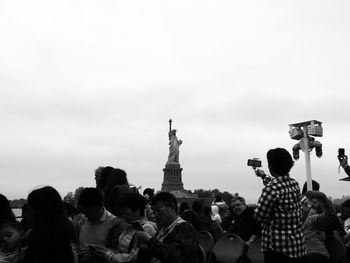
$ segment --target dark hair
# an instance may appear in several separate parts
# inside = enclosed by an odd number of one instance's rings
[[[146,206],[146,198],[141,195],[137,193],[133,192],[128,192],[126,193],[120,197],[119,203],[119,207],[120,209],[125,208],[129,208],[133,211],[139,210],[141,216],[144,216],[144,214]]]
[[[110,197],[113,188],[118,185],[129,185],[127,178],[127,175],[125,171],[121,169],[116,168],[109,172],[109,173],[106,178],[105,184],[103,188],[104,199],[105,203],[106,203],[110,202],[111,196]]]
[[[218,202],[222,202],[223,200],[221,194],[220,195],[219,193],[215,195],[215,201]]]
[[[267,160],[270,168],[279,175],[285,175],[289,173],[291,169],[294,164],[292,157],[289,152],[285,149],[281,148],[277,148],[273,149],[270,149],[267,153]]]
[[[98,180],[96,184],[96,188],[102,191],[104,188],[106,184],[108,175],[114,170],[114,168],[110,166],[107,166],[102,169],[102,170]]]
[[[114,215],[119,217],[122,216],[122,212],[119,204],[121,199],[125,194],[130,193],[130,190],[129,185],[118,185],[112,188],[109,198],[109,200],[105,202],[105,205],[106,209]]]
[[[335,214],[336,214],[336,212],[333,204],[323,192],[317,191],[307,191],[305,194],[306,196],[309,200],[316,199],[325,206],[325,210],[326,209],[328,213]]]
[[[0,225],[9,222],[16,222],[16,219],[11,207],[10,204],[9,200],[4,195],[0,194]]]
[[[46,186],[32,191],[28,196],[28,213],[30,214],[32,231],[28,243],[28,248],[25,253],[24,262],[34,262],[38,263],[45,262],[55,263],[62,262],[73,262],[74,258],[70,242],[74,240],[74,228],[71,222],[67,218],[62,199],[56,189],[50,186]]]
[[[238,200],[244,205],[246,205],[245,199],[242,197],[238,195],[234,196],[231,200],[231,203]]]
[[[154,189],[148,188],[147,188],[143,191],[143,195],[144,195],[148,194],[149,198],[149,201],[153,201],[152,200],[154,196]]]
[[[101,191],[96,188],[90,187],[86,187],[88,188],[84,188],[80,194],[78,200],[78,208],[83,207],[87,208],[92,207],[102,207],[103,205],[103,199]]]
[[[192,210],[197,213],[201,213],[205,211],[203,211],[203,206],[201,201],[197,200],[193,202],[192,205]]]
[[[320,185],[317,181],[313,180],[312,181],[312,190],[317,191],[319,191],[320,187]],[[308,191],[307,188],[307,181],[306,181],[303,186],[302,191],[302,195],[306,195],[304,194]]]
[[[168,192],[161,192],[157,194],[153,197],[152,204],[154,204],[158,202],[162,202],[165,206],[172,207],[177,213],[177,201],[174,195]]]

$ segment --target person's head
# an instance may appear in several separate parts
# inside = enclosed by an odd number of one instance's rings
[[[236,215],[240,215],[247,207],[246,203],[244,198],[240,196],[234,196],[232,199],[230,204],[233,210],[233,211]]]
[[[161,192],[157,194],[153,197],[152,203],[152,207],[155,214],[156,219],[159,224],[164,227],[168,227],[177,217],[177,201],[174,195],[168,192]]]
[[[103,198],[101,192],[97,188],[87,187],[89,188],[84,188],[80,194],[78,200],[78,210],[85,215],[87,219],[91,222],[95,222],[100,219],[104,212],[103,202]]]
[[[312,190],[315,191],[319,191],[320,187],[320,185],[317,181],[313,180],[312,181]],[[303,186],[302,191],[302,195],[306,195],[304,194],[308,191],[307,188],[307,181],[306,181]]]
[[[119,203],[119,208],[121,209],[123,217],[127,222],[130,222],[141,219],[144,215],[146,206],[146,198],[141,195],[137,193],[133,192],[126,192],[120,199],[118,203]]]
[[[193,202],[192,205],[192,209],[195,213],[200,214],[204,212],[202,202],[199,200],[197,200]]]
[[[103,189],[104,198],[105,204],[109,202],[110,202],[112,189],[116,186],[121,185],[129,185],[129,183],[127,179],[127,175],[125,171],[121,169],[115,168],[107,176],[105,185]]]
[[[281,176],[289,174],[290,171],[294,164],[292,157],[289,152],[285,149],[281,148],[276,148],[274,149],[270,149],[267,153],[267,155],[268,167],[272,176],[275,177]]]
[[[37,230],[40,232],[44,231],[49,232],[54,228],[57,230],[62,226],[60,225],[66,223],[67,218],[62,199],[60,195],[56,189],[50,186],[45,186],[34,190],[28,195],[27,200],[27,217],[29,225],[33,230]]]
[[[114,187],[113,188],[110,193],[110,196],[109,200],[105,202],[105,205],[106,209],[114,215],[120,217],[121,217],[123,212],[121,208],[120,207],[120,201],[123,196],[128,193],[131,192],[130,189],[129,185],[118,185]]]
[[[0,194],[0,224],[6,223],[9,222],[15,222],[16,220],[9,201],[8,200],[4,195]]]
[[[317,191],[309,191],[305,194],[311,203],[311,208],[315,209],[317,212],[318,213],[322,213],[326,211],[335,214],[335,210],[334,206],[324,193]]]
[[[143,194],[148,201],[151,202],[154,196],[154,189],[148,188],[146,188],[143,192]]]
[[[20,248],[21,247],[24,236],[24,231],[20,223],[18,222],[14,222],[10,223],[6,223],[0,226],[0,238],[1,250],[5,252],[11,252],[16,250]]]
[[[95,171],[96,188],[100,190],[101,192],[104,189],[107,181],[107,179],[109,175],[114,169],[114,168],[110,166],[105,166],[107,167],[102,167],[102,170],[101,167],[97,168]]]
[[[219,193],[215,195],[215,202],[222,202],[223,200],[221,194],[219,194]]]

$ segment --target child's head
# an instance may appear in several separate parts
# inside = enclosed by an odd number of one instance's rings
[[[1,250],[5,252],[11,252],[21,247],[23,238],[24,238],[24,231],[20,223],[18,222],[12,222],[10,223],[6,223],[0,226],[0,238]]]

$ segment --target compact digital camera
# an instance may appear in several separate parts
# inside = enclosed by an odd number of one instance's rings
[[[343,148],[339,148],[338,151],[338,156],[337,156],[339,161],[341,161],[345,156],[345,149]]]
[[[254,158],[252,159],[248,159],[247,164],[248,166],[255,167],[261,167],[261,162],[258,158]]]

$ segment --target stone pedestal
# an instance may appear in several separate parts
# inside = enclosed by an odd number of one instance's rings
[[[181,168],[179,163],[166,163],[164,170],[163,168],[164,173],[164,177],[162,185],[161,191],[165,191],[170,192],[176,190],[184,191],[184,189],[182,181],[182,177],[181,173],[183,169]]]

